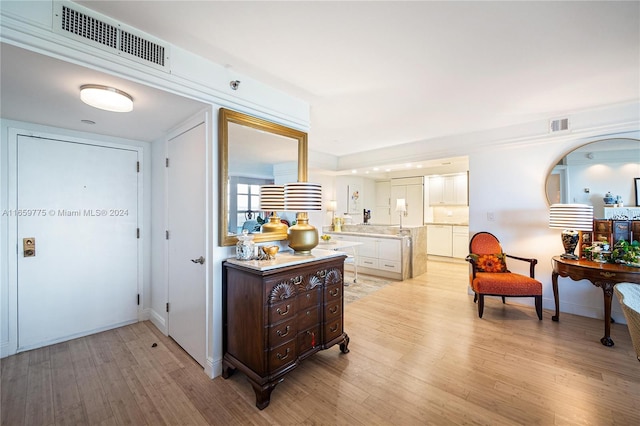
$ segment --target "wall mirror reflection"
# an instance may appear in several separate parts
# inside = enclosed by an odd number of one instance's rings
[[[577,203],[593,205],[595,218],[604,218],[605,198],[606,193],[610,193],[617,199],[619,195],[622,206],[632,207],[636,205],[634,182],[636,177],[640,177],[640,141],[636,139],[620,138],[613,138],[593,142],[579,147],[563,156],[553,167],[547,176],[545,190],[549,204],[560,203]]]
[[[298,181],[307,181],[307,133],[231,110],[221,109],[219,113],[220,203],[219,221],[221,246],[234,245],[237,241],[237,236],[246,230],[253,235],[255,242],[284,240],[288,237],[286,231],[262,233],[262,225],[269,220],[269,212],[260,210],[259,187],[266,184],[281,184]],[[286,222],[288,217],[282,213],[278,215]]]

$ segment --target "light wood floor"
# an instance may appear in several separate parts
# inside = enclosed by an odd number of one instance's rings
[[[636,360],[625,324],[612,324],[614,347],[608,348],[598,343],[603,334],[603,321],[563,314],[559,323],[551,322],[551,311],[544,311],[544,321],[538,321],[533,308],[493,299],[487,300],[483,319],[479,319],[471,296],[466,294],[467,265],[429,262],[428,273],[416,279],[392,284],[345,307],[345,328],[351,339],[349,354],[341,354],[337,346],[312,356],[273,390],[271,404],[264,411],[256,410],[253,389],[239,371],[229,379],[208,379],[201,368],[172,341],[145,322],[1,359],[1,410],[3,425],[123,424],[144,425],[248,425],[328,425],[337,424],[360,425],[476,424],[495,425],[640,425],[640,363]]]

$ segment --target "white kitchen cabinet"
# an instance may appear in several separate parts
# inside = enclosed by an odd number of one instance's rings
[[[363,243],[357,247],[357,264],[360,272],[383,276],[396,279],[403,279],[403,270],[402,266],[403,252],[402,239],[392,238],[384,238],[372,236],[358,235],[342,235],[339,233],[330,233],[335,240],[357,241]]]
[[[453,244],[452,239],[452,225],[427,225],[427,254],[432,255],[451,257],[452,255]]]
[[[391,179],[391,222],[395,224],[400,224],[400,213],[395,211],[398,199],[405,199],[406,207],[406,211],[402,216],[402,226],[422,226],[424,222],[424,189],[422,176],[409,178]]]
[[[391,197],[391,183],[389,179],[385,181],[375,181],[375,204],[372,212],[371,223],[386,225],[391,224],[391,207],[390,203]]]
[[[452,226],[452,256],[455,258],[459,258],[464,259],[468,255],[469,249],[469,230],[468,226],[459,226],[455,225],[457,226]]]
[[[468,205],[468,179],[466,173],[452,175],[434,176],[429,177],[429,205],[433,206],[444,205]]]

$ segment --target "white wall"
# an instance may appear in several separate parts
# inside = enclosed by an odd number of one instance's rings
[[[506,138],[497,131],[475,135],[479,145],[469,153],[470,167],[470,234],[481,231],[490,231],[499,238],[506,252],[525,257],[533,257],[539,260],[535,275],[543,284],[543,305],[545,309],[555,309],[551,280],[551,257],[563,252],[559,232],[548,228],[548,207],[544,186],[547,174],[558,159],[568,152],[585,143],[611,137],[621,137],[640,138],[639,103],[635,103],[573,114],[571,122],[575,124],[571,133],[552,136],[546,132],[546,121],[538,123],[538,131],[533,131],[529,137]],[[578,282],[559,277],[560,311],[596,318],[603,318],[604,314],[602,290],[583,280]],[[624,321],[618,302],[614,299],[613,316],[619,323]],[[528,273],[526,265],[510,261],[509,266],[518,272]],[[488,220],[488,213],[493,213],[494,221]],[[522,298],[520,303],[533,304]]]

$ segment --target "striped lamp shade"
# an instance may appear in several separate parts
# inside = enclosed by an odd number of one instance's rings
[[[261,185],[260,188],[260,209],[266,211],[285,211],[284,200],[284,185]]]
[[[568,229],[579,231],[593,231],[593,207],[588,205],[578,204],[554,204],[550,206],[549,228]]]
[[[288,183],[284,185],[285,210],[290,211],[295,211],[299,212],[310,211],[318,211],[322,209],[322,187],[320,184],[305,182],[297,182],[295,183]]]

